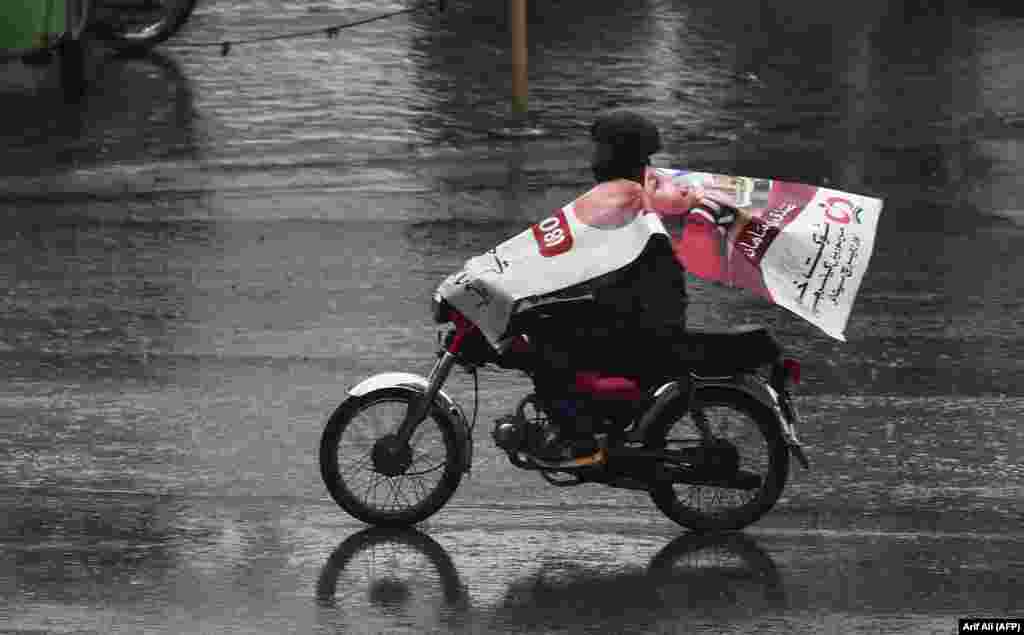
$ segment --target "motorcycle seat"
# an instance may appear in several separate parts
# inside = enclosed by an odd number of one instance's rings
[[[605,375],[599,372],[591,371],[581,371],[576,373],[575,382],[575,392],[583,393],[599,400],[626,401],[633,401],[641,398],[644,394],[640,383],[637,379],[615,375]]]
[[[680,376],[691,373],[701,376],[730,376],[743,372],[753,371],[773,363],[781,357],[782,349],[766,327],[758,325],[742,325],[723,329],[688,329],[683,339],[674,341],[673,347],[679,355],[680,365],[673,374]],[[654,376],[645,378],[589,370],[576,372],[574,390],[600,400],[623,401],[634,401],[643,397],[645,389],[659,382],[650,383]],[[657,379],[665,379],[664,371],[659,369]]]
[[[741,325],[724,329],[688,329],[685,340],[686,356],[685,362],[693,373],[700,375],[730,375],[738,372],[754,370],[773,363],[782,355],[782,348],[766,327],[758,325]]]

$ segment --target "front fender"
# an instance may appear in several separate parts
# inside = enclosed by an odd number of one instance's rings
[[[409,390],[421,394],[425,394],[429,381],[424,377],[412,373],[400,372],[387,372],[372,376],[361,381],[349,390],[348,396],[358,398],[379,390],[396,388]],[[439,390],[435,399],[435,404],[446,416],[449,423],[453,426],[461,453],[461,463],[465,472],[469,472],[472,462],[472,440],[467,418],[459,405],[447,394],[443,390]]]
[[[387,372],[372,376],[361,381],[349,390],[349,396],[360,397],[370,392],[385,388],[404,387],[415,387],[425,391],[429,381],[424,377],[412,373],[398,372]],[[443,394],[440,390],[439,396]]]

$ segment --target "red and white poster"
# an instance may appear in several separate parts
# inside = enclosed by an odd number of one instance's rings
[[[438,292],[478,326],[493,344],[499,346],[514,312],[544,303],[544,297],[615,271],[636,259],[653,234],[669,235],[677,261],[691,274],[730,286],[746,289],[799,315],[836,339],[844,340],[844,330],[871,256],[882,200],[857,194],[790,182],[678,170],[650,168],[644,185],[624,180],[603,183],[487,253],[468,260],[463,270],[445,280]],[[706,205],[690,210],[685,204],[692,189],[702,192]]]

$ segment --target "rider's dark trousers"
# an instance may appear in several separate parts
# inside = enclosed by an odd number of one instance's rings
[[[687,376],[687,359],[693,359],[694,351],[689,350],[685,327],[686,301],[685,276],[676,260],[669,240],[650,240],[640,256],[630,265],[582,286],[593,293],[593,302],[557,304],[544,311],[543,319],[528,318],[526,330],[541,355],[533,378],[538,396],[543,400],[563,394],[574,384],[576,371],[592,371],[637,378],[647,387],[669,378]]]
[[[552,318],[532,334],[540,360],[533,378],[540,397],[556,396],[565,392],[575,383],[575,376],[577,371],[597,371],[606,374],[639,378],[643,384],[655,383],[665,378],[685,376],[688,365],[687,360],[692,354],[687,345],[685,325],[679,322],[654,324],[632,323],[609,317],[596,310],[585,316],[577,315]]]

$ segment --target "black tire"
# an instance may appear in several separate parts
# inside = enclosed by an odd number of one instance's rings
[[[685,500],[680,497],[677,487],[704,488],[719,490],[728,489],[701,485],[689,485],[681,483],[660,483],[651,488],[650,495],[658,509],[678,524],[697,532],[716,532],[737,531],[755,522],[775,504],[782,492],[788,476],[789,462],[789,450],[781,436],[774,413],[770,409],[742,391],[715,387],[711,388],[698,388],[688,410],[682,413],[681,408],[668,408],[663,416],[651,425],[646,442],[649,447],[661,449],[668,445],[668,438],[677,424],[681,424],[684,430],[696,431],[692,411],[700,411],[706,414],[719,411],[732,411],[733,416],[742,418],[756,438],[763,456],[755,457],[740,453],[740,469],[747,469],[750,462],[757,461],[760,465],[756,471],[762,478],[760,486],[748,499],[719,511],[709,512],[697,508],[690,503],[695,499],[692,494]],[[704,498],[698,489],[697,501]],[[711,500],[723,496],[717,493]],[[743,490],[726,490],[738,492]]]
[[[185,25],[194,10],[197,0],[93,0],[95,9],[92,30],[101,39],[124,54],[133,55],[141,55],[173,36]],[[137,12],[138,21],[130,21],[125,18],[131,10]]]
[[[407,469],[392,478],[372,468],[372,444],[382,437],[396,432],[408,406],[420,394],[410,389],[398,388],[385,388],[357,397],[350,398],[340,405],[330,417],[322,434],[319,455],[321,475],[329,493],[338,505],[352,516],[369,524],[385,527],[406,527],[425,520],[443,507],[455,492],[462,478],[461,451],[454,425],[437,405],[414,433],[410,445],[415,452],[418,434],[428,426],[435,426],[440,435],[444,451],[443,461],[436,468],[424,469],[423,474],[437,470],[441,473],[436,483],[414,494],[416,500],[412,503],[404,494],[401,498],[409,505],[400,505],[393,509],[380,509],[360,497],[341,470],[339,444],[358,416],[380,404],[391,403],[399,405],[399,412],[374,430],[369,431],[369,436],[364,442],[365,457],[352,457],[367,467],[374,480],[366,488],[366,495],[375,494],[381,482],[386,482],[397,504],[403,482],[394,480],[407,478],[411,473]]]

